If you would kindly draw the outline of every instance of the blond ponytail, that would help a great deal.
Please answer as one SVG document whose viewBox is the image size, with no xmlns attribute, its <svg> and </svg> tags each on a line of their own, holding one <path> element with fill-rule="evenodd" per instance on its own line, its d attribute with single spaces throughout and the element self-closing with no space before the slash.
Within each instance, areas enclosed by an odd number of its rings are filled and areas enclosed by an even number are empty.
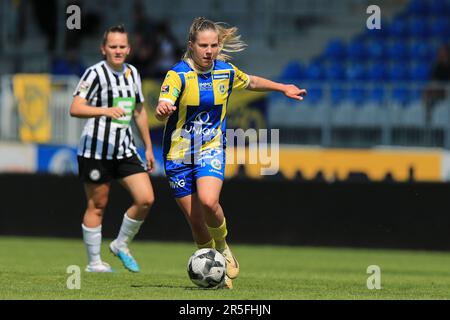
<svg viewBox="0 0 450 320">
<path fill-rule="evenodd" d="M 247 45 L 241 40 L 241 36 L 237 34 L 239 28 L 235 27 L 225 28 L 222 23 L 218 22 L 213 22 L 203 17 L 199 17 L 194 19 L 189 31 L 188 40 L 194 43 L 196 40 L 198 32 L 208 30 L 212 30 L 218 33 L 219 47 L 219 53 L 217 57 L 218 60 L 227 61 L 232 59 L 232 57 L 224 52 L 238 52 L 244 50 Z M 186 51 L 183 57 L 184 60 L 192 61 L 192 51 L 188 46 Z"/>
</svg>

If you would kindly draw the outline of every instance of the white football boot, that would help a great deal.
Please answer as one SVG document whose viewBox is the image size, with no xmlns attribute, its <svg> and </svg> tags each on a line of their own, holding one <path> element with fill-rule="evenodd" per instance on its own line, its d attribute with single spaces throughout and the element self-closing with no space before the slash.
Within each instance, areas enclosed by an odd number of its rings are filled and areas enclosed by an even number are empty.
<svg viewBox="0 0 450 320">
<path fill-rule="evenodd" d="M 88 264 L 85 270 L 87 272 L 92 272 L 103 273 L 114 272 L 114 271 L 108 263 L 101 261 L 97 262 Z"/>
</svg>

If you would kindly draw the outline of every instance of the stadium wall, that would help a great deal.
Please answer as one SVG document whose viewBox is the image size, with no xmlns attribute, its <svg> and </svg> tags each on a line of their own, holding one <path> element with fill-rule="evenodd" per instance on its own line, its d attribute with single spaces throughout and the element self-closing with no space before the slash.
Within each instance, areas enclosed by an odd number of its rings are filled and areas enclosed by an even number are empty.
<svg viewBox="0 0 450 320">
<path fill-rule="evenodd" d="M 450 204 L 447 197 L 450 192 L 450 183 L 318 183 L 275 180 L 255 180 L 234 178 L 225 182 L 221 202 L 228 219 L 230 241 L 234 243 L 317 246 L 427 249 L 436 250 L 450 250 Z M 81 183 L 76 176 L 37 175 L 23 174 L 1 174 L 0 179 L 0 188 L 2 196 L 2 205 L 0 211 L 0 235 L 59 237 L 81 238 L 81 223 L 85 200 Z M 167 181 L 162 177 L 155 177 L 151 179 L 156 193 L 156 202 L 137 239 L 164 241 L 192 241 L 190 231 L 184 218 L 171 196 Z M 111 238 L 116 235 L 123 215 L 131 200 L 122 187 L 113 183 L 103 227 L 104 237 Z"/>
</svg>

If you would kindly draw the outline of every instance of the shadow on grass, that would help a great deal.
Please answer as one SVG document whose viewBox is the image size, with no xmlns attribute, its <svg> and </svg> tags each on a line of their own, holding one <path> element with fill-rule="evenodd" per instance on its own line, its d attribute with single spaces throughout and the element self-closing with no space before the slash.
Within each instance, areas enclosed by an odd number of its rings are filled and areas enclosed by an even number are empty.
<svg viewBox="0 0 450 320">
<path fill-rule="evenodd" d="M 146 285 L 131 285 L 131 288 L 151 288 L 178 289 L 190 290 L 199 291 L 205 291 L 205 290 L 209 291 L 213 290 L 217 290 L 217 288 L 205 288 L 189 286 L 171 285 L 165 285 L 159 284 L 161 285 L 148 284 L 144 284 Z"/>
</svg>

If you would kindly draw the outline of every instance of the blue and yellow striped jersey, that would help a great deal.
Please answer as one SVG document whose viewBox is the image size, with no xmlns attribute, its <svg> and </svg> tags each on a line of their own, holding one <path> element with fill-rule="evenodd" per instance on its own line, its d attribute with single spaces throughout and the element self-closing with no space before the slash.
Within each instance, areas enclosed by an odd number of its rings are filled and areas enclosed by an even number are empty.
<svg viewBox="0 0 450 320">
<path fill-rule="evenodd" d="M 226 114 L 228 100 L 233 89 L 246 89 L 250 81 L 249 76 L 230 63 L 215 60 L 213 68 L 207 73 L 199 73 L 193 70 L 186 61 L 182 61 L 175 65 L 167 74 L 162 86 L 159 100 L 169 101 L 177 107 L 176 111 L 170 116 L 165 126 L 163 148 L 164 157 L 168 160 L 184 159 L 195 152 L 224 147 L 226 128 Z"/>
</svg>

